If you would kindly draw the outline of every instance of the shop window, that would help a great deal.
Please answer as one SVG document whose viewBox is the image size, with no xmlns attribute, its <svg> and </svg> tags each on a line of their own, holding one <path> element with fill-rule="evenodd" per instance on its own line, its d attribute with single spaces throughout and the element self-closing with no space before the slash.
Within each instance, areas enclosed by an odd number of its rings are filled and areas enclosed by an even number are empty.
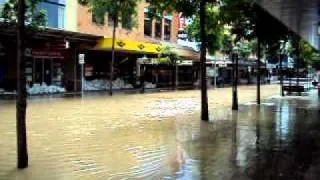
<svg viewBox="0 0 320 180">
<path fill-rule="evenodd" d="M 152 17 L 151 19 L 147 13 L 144 13 L 144 35 L 148 36 L 152 36 Z"/>
<path fill-rule="evenodd" d="M 44 10 L 46 11 L 47 15 L 47 26 L 49 27 L 63 29 L 64 27 L 65 8 L 65 0 L 45 0 L 39 4 L 39 9 Z"/>
<path fill-rule="evenodd" d="M 171 20 L 167 19 L 165 19 L 164 30 L 164 40 L 169 41 L 170 41 L 171 35 Z"/>
<path fill-rule="evenodd" d="M 162 19 L 157 19 L 155 25 L 155 37 L 157 38 L 161 38 L 162 36 Z"/>
</svg>

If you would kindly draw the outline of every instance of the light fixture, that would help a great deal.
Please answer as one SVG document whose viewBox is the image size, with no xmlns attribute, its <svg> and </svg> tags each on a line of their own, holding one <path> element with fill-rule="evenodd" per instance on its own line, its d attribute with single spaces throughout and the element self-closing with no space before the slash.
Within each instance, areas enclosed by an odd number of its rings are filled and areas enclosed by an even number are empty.
<svg viewBox="0 0 320 180">
<path fill-rule="evenodd" d="M 70 48 L 70 42 L 67 40 L 65 40 L 65 48 L 68 49 Z"/>
</svg>

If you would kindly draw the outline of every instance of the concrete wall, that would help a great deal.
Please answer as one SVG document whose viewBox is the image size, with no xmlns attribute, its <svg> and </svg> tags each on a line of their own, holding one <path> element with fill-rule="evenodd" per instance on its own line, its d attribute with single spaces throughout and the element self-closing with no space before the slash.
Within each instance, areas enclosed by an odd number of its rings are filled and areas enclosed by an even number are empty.
<svg viewBox="0 0 320 180">
<path fill-rule="evenodd" d="M 318 48 L 318 41 L 319 39 L 317 35 L 316 28 L 320 17 L 318 13 L 319 9 L 320 2 L 317 0 L 306 0 L 308 1 L 302 0 L 257 0 L 257 2 L 273 16 L 278 19 L 282 22 L 291 30 L 292 30 L 301 36 L 305 40 L 307 41 L 316 48 Z"/>
<path fill-rule="evenodd" d="M 77 5 L 78 5 L 76 0 L 66 0 L 65 17 L 64 25 L 65 29 L 65 30 L 70 31 L 76 32 L 77 30 L 77 17 L 78 19 L 77 12 Z"/>
</svg>

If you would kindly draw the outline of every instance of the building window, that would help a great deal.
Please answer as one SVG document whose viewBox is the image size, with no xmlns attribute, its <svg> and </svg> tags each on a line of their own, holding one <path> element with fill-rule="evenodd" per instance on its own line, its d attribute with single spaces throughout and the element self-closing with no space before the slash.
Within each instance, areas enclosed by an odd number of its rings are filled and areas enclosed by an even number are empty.
<svg viewBox="0 0 320 180">
<path fill-rule="evenodd" d="M 169 41 L 170 41 L 171 35 L 171 20 L 167 19 L 165 19 L 164 30 L 164 40 Z"/>
<path fill-rule="evenodd" d="M 39 4 L 39 9 L 44 10 L 46 11 L 47 15 L 47 26 L 49 27 L 63 29 L 64 27 L 65 6 L 65 0 L 45 0 Z"/>
<path fill-rule="evenodd" d="M 108 15 L 108 26 L 113 26 L 114 25 L 114 21 L 112 16 L 109 14 Z"/>
<path fill-rule="evenodd" d="M 157 19 L 155 25 L 155 37 L 157 38 L 161 38 L 162 36 L 162 19 Z"/>
<path fill-rule="evenodd" d="M 133 25 L 133 21 L 132 16 L 128 17 L 127 17 L 121 20 L 122 29 L 123 28 L 130 30 L 132 29 Z"/>
<path fill-rule="evenodd" d="M 92 22 L 98 25 L 103 25 L 105 21 L 104 16 L 102 19 L 101 16 L 99 16 L 95 13 L 93 11 L 92 16 Z"/>
<path fill-rule="evenodd" d="M 148 13 L 144 13 L 144 34 L 147 36 L 152 36 L 152 18 L 149 17 Z"/>
</svg>

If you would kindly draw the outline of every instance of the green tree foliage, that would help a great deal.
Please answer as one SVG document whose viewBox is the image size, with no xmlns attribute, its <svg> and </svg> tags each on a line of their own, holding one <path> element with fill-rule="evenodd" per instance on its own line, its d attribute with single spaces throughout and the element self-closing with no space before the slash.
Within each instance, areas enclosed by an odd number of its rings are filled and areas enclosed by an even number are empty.
<svg viewBox="0 0 320 180">
<path fill-rule="evenodd" d="M 320 69 L 320 54 L 318 50 L 317 50 L 313 47 L 307 42 L 303 40 L 300 40 L 301 55 L 301 56 L 306 63 L 311 65 L 318 69 Z"/>
<path fill-rule="evenodd" d="M 207 5 L 206 16 L 206 22 L 207 44 L 207 48 L 210 54 L 214 54 L 214 53 L 222 48 L 224 39 L 224 24 L 220 23 L 220 13 L 219 6 L 215 4 L 209 4 Z M 200 20 L 199 15 L 195 15 L 193 18 L 192 23 L 186 27 L 186 30 L 188 34 L 188 36 L 196 41 L 200 42 L 200 30 L 199 28 L 200 24 Z"/>
<path fill-rule="evenodd" d="M 254 1 L 250 0 L 224 0 L 221 7 L 221 21 L 226 24 L 228 24 L 232 26 L 231 33 L 236 35 L 235 41 L 237 42 L 241 40 L 241 39 L 245 39 L 249 40 L 255 38 L 256 36 L 256 14 L 254 8 L 255 6 Z"/>
<path fill-rule="evenodd" d="M 233 39 L 231 35 L 227 34 L 226 33 L 223 37 L 222 46 L 221 52 L 225 54 L 229 54 L 232 52 L 233 44 L 232 46 L 233 40 Z"/>
<path fill-rule="evenodd" d="M 169 12 L 167 13 L 176 12 L 182 12 L 184 17 L 191 17 L 199 13 L 199 8 L 200 0 L 180 0 L 176 1 L 168 0 L 148 0 L 149 4 L 149 11 L 153 14 L 163 14 L 163 12 Z"/>
<path fill-rule="evenodd" d="M 90 10 L 94 13 L 95 17 L 99 24 L 104 24 L 104 19 L 106 14 L 113 18 L 115 25 L 118 25 L 118 21 L 122 23 L 123 27 L 130 29 L 136 26 L 136 17 L 135 19 L 137 13 L 137 9 L 138 2 L 141 0 L 77 0 L 80 4 L 89 6 Z"/>
<path fill-rule="evenodd" d="M 252 48 L 253 48 L 252 45 L 249 41 L 241 41 L 243 42 L 239 42 L 235 45 L 238 47 L 239 52 L 239 56 L 244 59 L 248 59 L 248 58 L 252 52 L 253 51 Z"/>
<path fill-rule="evenodd" d="M 38 7 L 39 3 L 40 3 L 44 0 L 27 0 L 26 3 L 26 25 L 29 27 L 38 29 L 45 26 L 47 21 L 47 12 L 44 10 L 39 10 Z M 18 15 L 17 16 L 18 10 L 18 0 L 8 0 L 3 6 L 1 13 L 1 17 L 7 25 L 8 24 L 13 25 L 17 23 L 17 19 Z"/>
<path fill-rule="evenodd" d="M 172 49 L 171 48 L 167 46 L 168 47 L 166 47 L 161 51 L 157 60 L 159 64 L 167 64 L 174 65 L 178 62 L 177 61 L 181 60 L 181 59 L 176 52 L 172 51 Z"/>
<path fill-rule="evenodd" d="M 235 41 L 237 42 L 243 40 L 243 39 L 250 40 L 257 38 L 259 36 L 260 42 L 266 46 L 271 44 L 278 43 L 280 39 L 287 39 L 288 29 L 282 23 L 272 16 L 261 7 L 252 0 L 224 0 L 221 9 L 221 21 L 232 26 L 231 33 L 236 35 Z M 277 28 L 271 28 L 275 26 Z"/>
</svg>

